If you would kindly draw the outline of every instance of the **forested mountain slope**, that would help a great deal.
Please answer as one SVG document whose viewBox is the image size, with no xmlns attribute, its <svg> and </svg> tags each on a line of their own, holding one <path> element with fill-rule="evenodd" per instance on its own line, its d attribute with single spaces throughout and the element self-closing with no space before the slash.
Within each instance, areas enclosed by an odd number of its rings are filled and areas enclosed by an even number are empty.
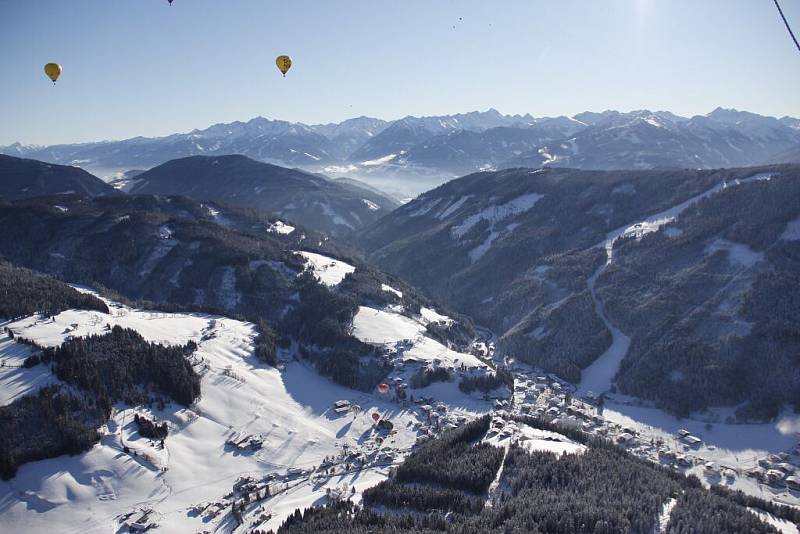
<svg viewBox="0 0 800 534">
<path fill-rule="evenodd" d="M 7 320 L 12 320 L 37 313 L 44 315 L 52 315 L 68 309 L 82 309 L 102 311 L 108 312 L 106 304 L 101 300 L 91 295 L 80 292 L 65 283 L 47 276 L 25 269 L 16 267 L 6 262 L 0 262 L 0 319 Z"/>
<path fill-rule="evenodd" d="M 0 154 L 0 196 L 10 200 L 46 195 L 69 194 L 79 194 L 93 196 L 117 193 L 114 189 L 98 178 L 79 168 L 70 166 L 51 164 L 29 159 L 24 159 Z"/>
<path fill-rule="evenodd" d="M 534 170 L 525 169 L 473 174 L 440 187 L 403 206 L 361 234 L 361 242 L 373 260 L 500 334 L 502 351 L 580 382 L 581 371 L 603 355 L 608 380 L 595 382 L 599 393 L 609 388 L 618 366 L 617 385 L 625 392 L 653 399 L 674 412 L 682 413 L 715 404 L 754 403 L 740 412 L 741 417 L 773 415 L 780 403 L 800 400 L 800 384 L 791 355 L 797 353 L 798 284 L 793 283 L 799 271 L 797 226 L 800 214 L 800 168 L 792 166 L 709 171 L 627 171 L 595 172 L 560 169 Z"/>
<path fill-rule="evenodd" d="M 135 177 L 135 182 L 127 191 L 135 194 L 182 195 L 201 201 L 211 201 L 223 204 L 256 209 L 281 216 L 330 235 L 338 235 L 369 225 L 398 206 L 397 202 L 377 192 L 352 183 L 333 181 L 301 171 L 258 162 L 243 156 L 232 155 L 215 157 L 197 156 L 169 161 Z"/>
<path fill-rule="evenodd" d="M 418 318 L 423 305 L 434 306 L 408 285 L 365 264 L 343 257 L 345 253 L 324 236 L 250 211 L 216 207 L 180 197 L 124 196 L 89 198 L 64 196 L 57 199 L 43 198 L 0 204 L 0 255 L 13 262 L 76 283 L 104 286 L 131 300 L 141 299 L 157 303 L 161 308 L 211 310 L 269 322 L 283 341 L 297 340 L 307 356 L 319 365 L 325 374 L 350 387 L 370 389 L 385 375 L 388 366 L 381 352 L 351 335 L 351 324 L 361 305 L 377 307 L 395 304 L 399 313 Z M 471 327 L 465 323 L 462 327 L 445 329 L 437 334 L 446 339 L 450 330 L 459 332 L 457 345 L 471 342 Z"/>
</svg>

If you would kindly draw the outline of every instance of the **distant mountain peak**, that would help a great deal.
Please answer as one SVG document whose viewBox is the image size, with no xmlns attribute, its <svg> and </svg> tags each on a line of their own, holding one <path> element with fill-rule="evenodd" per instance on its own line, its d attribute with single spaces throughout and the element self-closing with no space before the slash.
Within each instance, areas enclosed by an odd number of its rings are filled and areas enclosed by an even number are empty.
<svg viewBox="0 0 800 534">
<path fill-rule="evenodd" d="M 491 106 L 487 110 L 436 116 L 411 116 L 389 121 L 363 115 L 335 123 L 311 125 L 257 116 L 248 120 L 214 124 L 204 129 L 157 138 L 141 137 L 120 141 L 36 147 L 19 143 L 0 148 L 0 152 L 62 164 L 73 164 L 104 173 L 152 167 L 173 159 L 194 155 L 244 154 L 259 161 L 337 175 L 344 173 L 361 179 L 387 172 L 412 176 L 435 176 L 442 180 L 481 169 L 551 165 L 593 169 L 657 168 L 670 167 L 710 168 L 754 165 L 775 161 L 779 154 L 795 153 L 800 143 L 800 120 L 787 117 L 780 119 L 720 106 L 707 114 L 688 118 L 665 111 L 642 109 L 629 112 L 606 110 L 599 112 L 586 111 L 573 116 L 537 117 L 530 115 L 508 115 Z"/>
</svg>

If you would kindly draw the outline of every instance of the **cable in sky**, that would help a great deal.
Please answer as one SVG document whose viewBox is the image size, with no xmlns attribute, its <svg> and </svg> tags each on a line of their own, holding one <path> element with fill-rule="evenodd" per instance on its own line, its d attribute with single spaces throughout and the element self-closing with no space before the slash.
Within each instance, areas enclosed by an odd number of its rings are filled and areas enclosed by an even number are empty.
<svg viewBox="0 0 800 534">
<path fill-rule="evenodd" d="M 787 29 L 799 52 L 800 50 L 800 43 L 796 37 L 789 24 L 778 1 L 779 0 L 773 0 Z"/>
</svg>

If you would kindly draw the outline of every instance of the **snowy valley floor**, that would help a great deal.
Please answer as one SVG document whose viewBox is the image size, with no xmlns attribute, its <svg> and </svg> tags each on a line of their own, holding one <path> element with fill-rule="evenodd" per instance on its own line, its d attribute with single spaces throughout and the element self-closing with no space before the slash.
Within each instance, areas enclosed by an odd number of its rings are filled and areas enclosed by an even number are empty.
<svg viewBox="0 0 800 534">
<path fill-rule="evenodd" d="M 86 453 L 24 464 L 12 480 L 0 483 L 0 532 L 48 532 L 89 533 L 112 532 L 151 509 L 146 521 L 159 524 L 158 532 L 231 532 L 235 525 L 229 512 L 235 485 L 250 483 L 262 490 L 269 485 L 275 495 L 246 507 L 243 526 L 275 530 L 293 510 L 327 502 L 329 491 L 346 491 L 357 502 L 363 490 L 387 478 L 390 467 L 400 462 L 420 436 L 431 435 L 430 418 L 421 406 L 336 386 L 288 352 L 281 353 L 282 370 L 271 368 L 253 357 L 254 325 L 218 316 L 140 311 L 109 302 L 111 314 L 71 310 L 57 315 L 54 321 L 33 317 L 1 325 L 44 346 L 56 346 L 68 337 L 106 333 L 107 324 L 133 328 L 150 341 L 179 345 L 193 339 L 200 347 L 191 359 L 202 373 L 202 397 L 190 409 L 171 403 L 162 410 L 117 405 L 99 443 Z M 759 425 L 713 424 L 709 430 L 704 421 L 678 420 L 658 410 L 639 406 L 635 400 L 619 396 L 607 403 L 600 422 L 591 429 L 612 439 L 632 428 L 638 438 L 627 446 L 633 453 L 664 463 L 652 441 L 692 460 L 680 470 L 697 475 L 708 484 L 721 484 L 772 500 L 799 506 L 800 492 L 771 488 L 744 476 L 759 460 L 796 446 L 797 419 L 788 415 L 778 423 Z M 487 364 L 475 356 L 455 352 L 423 335 L 425 322 L 448 320 L 426 308 L 417 320 L 400 315 L 391 309 L 360 308 L 353 329 L 360 339 L 390 348 L 399 346 L 393 377 L 409 381 L 409 361 L 438 362 L 479 371 Z M 0 334 L 0 401 L 3 405 L 56 380 L 44 364 L 28 369 L 19 367 L 31 350 Z M 412 393 L 440 401 L 450 423 L 488 412 L 491 405 L 477 396 L 465 395 L 452 383 L 436 383 Z M 506 448 L 513 439 L 532 449 L 576 453 L 582 449 L 562 436 L 510 424 L 506 430 L 488 434 L 485 440 Z M 555 407 L 552 401 L 563 397 L 563 390 L 548 378 L 545 387 L 532 402 L 526 392 L 533 390 L 538 371 L 517 365 L 514 404 L 500 411 L 519 412 L 526 406 Z M 163 448 L 140 436 L 132 419 L 135 412 L 148 414 L 169 422 L 170 432 Z M 395 434 L 379 436 L 371 416 L 375 413 L 394 424 Z M 704 441 L 691 449 L 676 434 L 684 428 Z M 334 402 L 344 400 L 359 408 L 337 415 Z M 235 442 L 260 441 L 260 447 L 238 447 Z M 557 418 L 566 420 L 568 405 L 562 402 Z M 705 462 L 713 462 L 715 471 L 706 469 Z M 729 467 L 736 476 L 722 476 Z"/>
</svg>

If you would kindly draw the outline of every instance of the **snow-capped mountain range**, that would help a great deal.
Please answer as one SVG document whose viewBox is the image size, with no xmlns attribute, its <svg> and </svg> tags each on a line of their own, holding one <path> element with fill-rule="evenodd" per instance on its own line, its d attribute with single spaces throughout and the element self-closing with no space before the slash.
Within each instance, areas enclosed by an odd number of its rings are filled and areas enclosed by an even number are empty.
<svg viewBox="0 0 800 534">
<path fill-rule="evenodd" d="M 149 168 L 172 159 L 194 155 L 242 154 L 257 160 L 340 176 L 356 177 L 411 173 L 447 178 L 479 170 L 534 166 L 553 166 L 592 169 L 632 168 L 711 168 L 751 165 L 795 160 L 800 147 L 800 119 L 790 117 L 774 118 L 743 111 L 719 108 L 708 114 L 689 118 L 662 111 L 586 112 L 571 117 L 537 118 L 530 115 L 505 115 L 495 110 L 434 117 L 406 117 L 392 122 L 365 116 L 325 125 L 308 125 L 258 117 L 248 121 L 214 125 L 206 129 L 156 138 L 136 137 L 128 140 L 45 146 L 14 144 L 0 148 L 0 153 L 37 159 L 54 163 L 78 165 L 92 171 Z"/>
</svg>

